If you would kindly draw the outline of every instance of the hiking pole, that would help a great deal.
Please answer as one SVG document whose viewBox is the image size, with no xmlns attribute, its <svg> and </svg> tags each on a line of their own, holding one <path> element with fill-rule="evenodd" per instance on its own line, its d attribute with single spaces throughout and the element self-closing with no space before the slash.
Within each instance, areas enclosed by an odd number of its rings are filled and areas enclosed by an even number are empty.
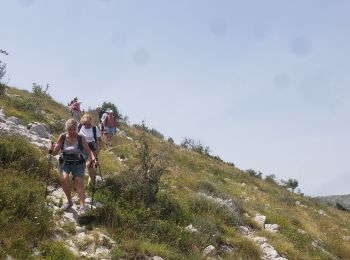
<svg viewBox="0 0 350 260">
<path fill-rule="evenodd" d="M 47 177 L 46 175 L 45 190 L 45 201 L 47 196 L 48 190 L 47 192 L 48 186 L 48 182 L 51 169 L 52 159 L 52 150 L 49 150 L 48 168 Z M 54 143 L 55 142 L 51 141 L 51 147 L 53 147 Z"/>
<path fill-rule="evenodd" d="M 96 176 L 96 169 L 95 172 L 95 178 L 93 182 L 92 191 L 91 205 L 90 209 L 91 208 L 92 211 L 93 207 L 94 197 L 95 192 Z M 95 167 L 92 165 L 93 161 L 92 161 L 90 165 L 91 168 Z M 90 181 L 92 181 L 92 180 L 90 176 Z"/>
<path fill-rule="evenodd" d="M 99 173 L 101 177 L 101 180 L 104 181 L 102 176 L 101 167 L 100 169 L 100 164 L 98 164 Z"/>
</svg>

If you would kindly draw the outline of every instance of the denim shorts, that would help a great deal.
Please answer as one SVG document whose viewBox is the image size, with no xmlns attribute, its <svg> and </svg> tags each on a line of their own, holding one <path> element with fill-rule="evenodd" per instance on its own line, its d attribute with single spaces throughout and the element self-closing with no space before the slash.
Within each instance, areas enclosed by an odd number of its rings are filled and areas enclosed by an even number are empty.
<svg viewBox="0 0 350 260">
<path fill-rule="evenodd" d="M 116 131 L 115 128 L 110 128 L 106 127 L 105 129 L 105 133 L 108 134 L 113 134 L 111 135 L 115 134 Z"/>
<path fill-rule="evenodd" d="M 68 174 L 73 173 L 71 174 L 75 177 L 83 177 L 85 169 L 85 163 L 80 164 L 76 164 L 68 165 L 63 163 L 59 165 L 61 174 L 64 172 Z"/>
</svg>

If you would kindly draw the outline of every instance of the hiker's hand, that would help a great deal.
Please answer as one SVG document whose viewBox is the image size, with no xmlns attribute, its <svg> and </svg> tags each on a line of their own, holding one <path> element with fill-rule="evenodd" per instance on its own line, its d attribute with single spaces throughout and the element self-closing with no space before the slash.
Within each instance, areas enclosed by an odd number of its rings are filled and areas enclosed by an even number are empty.
<svg viewBox="0 0 350 260">
<path fill-rule="evenodd" d="M 94 161 L 94 163 L 95 167 L 99 165 L 99 161 L 97 157 L 96 157 Z"/>
<path fill-rule="evenodd" d="M 49 149 L 49 153 L 51 156 L 54 150 L 55 144 L 54 142 L 51 142 L 51 147 Z"/>
</svg>

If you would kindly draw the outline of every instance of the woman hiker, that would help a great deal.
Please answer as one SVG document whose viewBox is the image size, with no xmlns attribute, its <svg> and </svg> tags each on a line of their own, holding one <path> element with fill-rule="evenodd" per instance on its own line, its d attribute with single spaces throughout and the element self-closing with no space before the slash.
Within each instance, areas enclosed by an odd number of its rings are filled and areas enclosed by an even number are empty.
<svg viewBox="0 0 350 260">
<path fill-rule="evenodd" d="M 91 115 L 86 113 L 82 117 L 79 125 L 78 126 L 78 134 L 84 137 L 86 137 L 85 138 L 90 149 L 93 153 L 95 157 L 96 161 L 98 161 L 98 154 L 100 149 L 101 139 L 100 132 L 98 128 L 91 123 L 93 123 L 93 119 Z M 88 171 L 90 179 L 90 183 L 94 183 L 96 178 L 96 176 L 95 171 L 93 167 L 89 167 L 91 166 L 91 161 L 90 159 L 86 161 L 86 166 L 88 169 Z"/>
<path fill-rule="evenodd" d="M 73 204 L 69 182 L 69 174 L 71 173 L 74 177 L 75 185 L 76 189 L 79 199 L 80 207 L 79 212 L 79 216 L 82 216 L 86 213 L 85 208 L 85 196 L 83 178 L 85 167 L 85 161 L 83 153 L 85 152 L 89 159 L 90 160 L 98 164 L 96 160 L 95 156 L 89 147 L 87 143 L 85 138 L 77 134 L 77 122 L 73 119 L 69 119 L 65 124 L 66 132 L 60 135 L 55 145 L 51 147 L 50 152 L 53 155 L 57 155 L 62 150 L 59 161 L 59 165 L 61 174 L 61 184 L 64 192 L 67 198 L 67 202 L 63 204 L 63 208 L 65 211 L 71 208 Z"/>
</svg>

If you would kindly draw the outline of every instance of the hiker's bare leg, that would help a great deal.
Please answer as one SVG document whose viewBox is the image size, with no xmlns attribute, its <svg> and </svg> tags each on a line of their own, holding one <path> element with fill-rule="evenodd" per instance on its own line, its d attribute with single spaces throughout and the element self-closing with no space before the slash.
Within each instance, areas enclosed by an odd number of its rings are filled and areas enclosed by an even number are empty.
<svg viewBox="0 0 350 260">
<path fill-rule="evenodd" d="M 69 182 L 69 174 L 68 174 L 64 172 L 63 173 L 61 176 L 61 185 L 64 192 L 67 198 L 67 199 L 69 202 L 72 201 L 71 192 Z"/>
<path fill-rule="evenodd" d="M 75 177 L 76 192 L 77 192 L 79 199 L 81 209 L 83 206 L 84 208 L 85 202 L 85 195 L 84 190 L 83 177 Z"/>
</svg>

